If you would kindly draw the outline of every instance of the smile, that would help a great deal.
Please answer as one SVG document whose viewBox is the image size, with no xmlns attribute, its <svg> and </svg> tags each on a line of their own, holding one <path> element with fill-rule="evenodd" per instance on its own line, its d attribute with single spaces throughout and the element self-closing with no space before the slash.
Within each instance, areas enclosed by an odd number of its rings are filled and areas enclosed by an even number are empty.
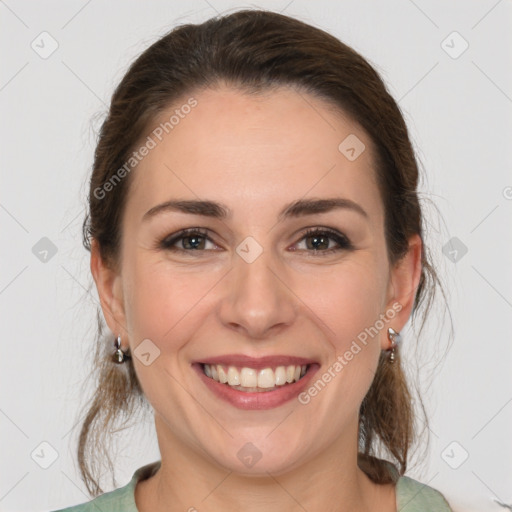
<svg viewBox="0 0 512 512">
<path fill-rule="evenodd" d="M 309 365 L 298 365 L 278 366 L 274 368 L 270 367 L 259 369 L 247 367 L 238 367 L 219 364 L 202 364 L 204 374 L 208 377 L 222 384 L 225 384 L 239 391 L 246 392 L 266 392 L 271 391 L 280 386 L 284 386 L 298 381 L 306 375 Z"/>
<path fill-rule="evenodd" d="M 308 386 L 320 366 L 315 360 L 292 356 L 276 355 L 256 358 L 240 354 L 227 354 L 192 362 L 192 367 L 206 387 L 214 396 L 239 409 L 254 410 L 271 409 L 292 401 Z"/>
</svg>

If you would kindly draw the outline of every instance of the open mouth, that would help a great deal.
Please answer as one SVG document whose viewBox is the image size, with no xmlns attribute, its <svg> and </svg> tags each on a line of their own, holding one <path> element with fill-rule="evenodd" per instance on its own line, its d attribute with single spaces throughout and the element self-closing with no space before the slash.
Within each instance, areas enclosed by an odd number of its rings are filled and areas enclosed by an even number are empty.
<svg viewBox="0 0 512 512">
<path fill-rule="evenodd" d="M 286 365 L 257 369 L 246 367 L 229 366 L 220 364 L 209 364 L 201 363 L 201 367 L 204 374 L 209 378 L 219 383 L 224 384 L 235 390 L 249 393 L 260 392 L 269 392 L 294 383 L 302 379 L 307 373 L 311 365 Z"/>
</svg>

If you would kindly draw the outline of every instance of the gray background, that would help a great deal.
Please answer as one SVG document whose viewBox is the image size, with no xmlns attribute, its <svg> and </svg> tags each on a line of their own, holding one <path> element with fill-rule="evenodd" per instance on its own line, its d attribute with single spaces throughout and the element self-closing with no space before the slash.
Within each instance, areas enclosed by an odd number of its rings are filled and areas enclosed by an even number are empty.
<svg viewBox="0 0 512 512">
<path fill-rule="evenodd" d="M 378 69 L 402 109 L 426 176 L 421 186 L 423 197 L 434 202 L 442 217 L 427 203 L 429 226 L 427 241 L 447 286 L 455 333 L 450 343 L 448 326 L 432 322 L 422 341 L 423 358 L 436 373 L 430 381 L 425 377 L 424 395 L 431 420 L 431 443 L 428 453 L 407 474 L 442 491 L 457 511 L 504 511 L 494 500 L 512 503 L 512 347 L 512 226 L 512 120 L 512 4 L 508 0 L 464 1 L 272 1 L 249 4 L 219 0 L 133 2 L 100 0 L 47 2 L 0 0 L 0 46 L 1 164 L 0 209 L 1 240 L 0 306 L 2 337 L 0 417 L 1 445 L 0 511 L 44 511 L 88 500 L 74 462 L 78 410 L 84 391 L 80 387 L 87 372 L 93 338 L 97 293 L 87 293 L 90 278 L 88 254 L 81 245 L 81 221 L 96 133 L 114 88 L 135 56 L 177 23 L 202 21 L 216 14 L 251 5 L 281 11 L 327 30 L 358 50 Z M 160 458 L 150 420 L 118 437 L 117 486 L 126 484 L 137 467 Z"/>
</svg>

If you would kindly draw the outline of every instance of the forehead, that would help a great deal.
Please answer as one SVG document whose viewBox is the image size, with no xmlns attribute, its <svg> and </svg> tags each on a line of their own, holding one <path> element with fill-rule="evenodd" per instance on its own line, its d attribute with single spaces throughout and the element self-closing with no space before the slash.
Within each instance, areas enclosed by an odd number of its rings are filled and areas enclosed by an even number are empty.
<svg viewBox="0 0 512 512">
<path fill-rule="evenodd" d="M 364 204 L 370 215 L 381 216 L 381 203 L 375 179 L 372 142 L 361 127 L 323 101 L 308 94 L 285 87 L 259 94 L 251 94 L 226 87 L 200 91 L 177 102 L 156 119 L 144 136 L 152 139 L 155 145 L 140 161 L 134 171 L 128 201 L 132 210 L 147 210 L 156 204 L 174 198 L 213 199 L 232 206 L 233 210 L 256 210 L 268 212 L 279 209 L 282 204 L 307 196 L 343 196 Z"/>
</svg>

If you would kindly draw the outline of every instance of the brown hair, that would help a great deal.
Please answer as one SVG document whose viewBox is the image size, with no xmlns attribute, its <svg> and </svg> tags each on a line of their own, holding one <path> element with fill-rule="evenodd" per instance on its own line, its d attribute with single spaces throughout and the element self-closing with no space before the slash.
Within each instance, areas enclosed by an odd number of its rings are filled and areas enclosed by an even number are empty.
<svg viewBox="0 0 512 512">
<path fill-rule="evenodd" d="M 196 25 L 190 24 L 177 27 L 154 43 L 135 60 L 114 92 L 108 114 L 102 125 L 96 149 L 88 197 L 89 209 L 83 224 L 83 244 L 90 251 L 92 238 L 97 241 L 102 259 L 114 268 L 118 265 L 121 231 L 120 224 L 131 180 L 129 175 L 120 181 L 102 198 L 97 193 L 127 161 L 138 142 L 146 136 L 150 125 L 161 112 L 187 94 L 222 82 L 248 92 L 263 91 L 281 86 L 289 86 L 323 99 L 346 114 L 368 132 L 375 149 L 375 167 L 385 212 L 385 232 L 390 263 L 395 263 L 407 253 L 409 237 L 418 233 L 423 239 L 423 219 L 417 191 L 418 167 L 405 122 L 399 108 L 375 70 L 362 56 L 330 34 L 300 21 L 277 13 L 258 10 L 243 10 Z M 399 358 L 391 366 L 382 355 L 372 384 L 361 405 L 360 414 L 358 464 L 374 482 L 387 483 L 397 479 L 386 470 L 386 462 L 375 456 L 379 447 L 387 451 L 398 465 L 399 474 L 403 475 L 407 467 L 409 450 L 416 436 L 412 398 Z M 78 457 L 81 474 L 91 495 L 100 495 L 98 463 L 104 453 L 113 474 L 112 462 L 109 456 L 109 438 L 116 425 L 123 424 L 148 405 L 136 376 L 131 359 L 123 365 L 112 364 L 113 340 L 102 337 L 101 315 L 97 314 L 99 324 L 95 357 L 96 392 L 85 409 L 86 415 L 79 437 Z M 422 257 L 422 273 L 413 308 L 413 318 L 423 311 L 422 329 L 439 281 L 424 245 Z"/>
</svg>

